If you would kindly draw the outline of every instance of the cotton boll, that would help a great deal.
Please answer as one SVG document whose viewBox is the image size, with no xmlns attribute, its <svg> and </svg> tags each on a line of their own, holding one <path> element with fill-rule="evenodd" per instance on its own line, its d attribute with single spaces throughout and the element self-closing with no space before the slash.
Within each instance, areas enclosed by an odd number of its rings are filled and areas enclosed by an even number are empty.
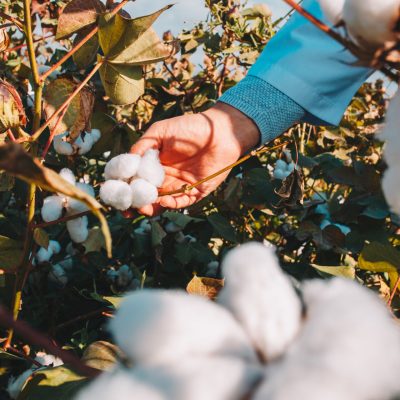
<svg viewBox="0 0 400 400">
<path fill-rule="evenodd" d="M 69 156 L 74 154 L 74 150 L 72 144 L 62 139 L 65 138 L 65 135 L 59 135 L 54 137 L 53 144 L 54 149 L 58 154 L 65 155 Z"/>
<path fill-rule="evenodd" d="M 263 370 L 260 366 L 248 364 L 242 359 L 230 357 L 203 357 L 199 358 L 195 357 L 185 357 L 171 364 L 159 366 L 138 366 L 132 370 L 133 375 L 135 379 L 145 384 L 155 388 L 169 400 L 241 400 L 252 391 L 254 387 L 263 376 Z M 132 398 L 136 398 L 133 393 Z"/>
<path fill-rule="evenodd" d="M 284 400 L 294 398 L 313 400 L 329 399 L 336 400 L 358 400 L 373 399 L 388 400 L 400 393 L 400 385 L 397 372 L 400 367 L 400 328 L 391 316 L 385 305 L 377 295 L 353 281 L 336 278 L 328 281 L 315 280 L 305 284 L 303 292 L 307 311 L 307 317 L 299 336 L 283 360 L 268 371 L 267 378 L 260 394 L 255 396 L 255 400 Z"/>
<path fill-rule="evenodd" d="M 122 154 L 115 157 L 108 162 L 105 167 L 105 180 L 111 180 L 113 179 L 118 180 L 128 180 L 134 177 L 137 173 L 141 159 L 139 155 L 135 154 Z"/>
<path fill-rule="evenodd" d="M 43 247 L 40 248 L 36 255 L 36 259 L 38 263 L 42 263 L 47 262 L 50 260 L 53 255 L 53 251 L 51 247 L 49 245 L 48 249 L 47 249 Z"/>
<path fill-rule="evenodd" d="M 58 241 L 50 240 L 49 243 L 49 247 L 53 252 L 53 254 L 59 254 L 61 250 L 61 246 L 59 242 Z"/>
<path fill-rule="evenodd" d="M 84 139 L 81 140 L 78 146 L 79 147 L 78 154 L 81 155 L 87 154 L 92 148 L 95 142 L 93 136 L 90 134 L 86 134 L 84 138 Z"/>
<path fill-rule="evenodd" d="M 385 171 L 382 181 L 382 188 L 387 202 L 390 207 L 391 211 L 399 215 L 400 215 L 400 190 L 399 192 L 400 165 L 391 167 Z"/>
<path fill-rule="evenodd" d="M 102 135 L 100 130 L 98 129 L 92 129 L 90 133 L 92 136 L 94 144 L 95 143 L 99 141 L 101 137 L 101 135 Z"/>
<path fill-rule="evenodd" d="M 327 19 L 334 25 L 338 24 L 342 18 L 344 4 L 346 0 L 318 0 L 322 9 L 323 12 Z"/>
<path fill-rule="evenodd" d="M 154 185 L 143 179 L 136 179 L 130 184 L 131 194 L 132 192 L 131 205 L 134 208 L 139 208 L 147 205 L 152 204 L 157 200 L 158 196 L 158 190 Z"/>
<path fill-rule="evenodd" d="M 287 172 L 280 169 L 275 169 L 273 175 L 274 178 L 280 180 L 285 180 L 289 174 Z"/>
<path fill-rule="evenodd" d="M 35 360 L 39 362 L 41 365 L 46 366 L 51 366 L 55 367 L 60 366 L 64 364 L 62 360 L 61 359 L 50 354 L 48 354 L 44 352 L 38 352 L 36 355 Z"/>
<path fill-rule="evenodd" d="M 33 369 L 28 369 L 18 376 L 16 377 L 11 377 L 8 382 L 7 391 L 9 395 L 12 399 L 17 399 L 25 384 L 29 377 L 31 376 L 34 371 Z"/>
<path fill-rule="evenodd" d="M 384 155 L 385 159 L 388 163 L 391 166 L 400 164 L 399 158 L 400 148 L 399 128 L 400 124 L 400 91 L 398 91 L 391 101 L 388 108 L 386 115 L 386 119 L 384 128 L 382 133 L 381 138 L 387 142 L 384 148 Z"/>
<path fill-rule="evenodd" d="M 229 252 L 222 264 L 222 271 L 225 278 L 225 285 L 218 297 L 217 302 L 231 311 L 251 339 L 255 347 L 267 361 L 276 358 L 284 352 L 294 339 L 300 328 L 302 309 L 301 303 L 289 279 L 283 272 L 280 267 L 273 248 L 255 242 L 242 245 Z"/>
<path fill-rule="evenodd" d="M 116 180 L 108 180 L 101 186 L 100 193 L 100 197 L 103 202 L 108 205 L 112 207 L 121 211 L 125 211 L 130 208 L 132 201 L 132 191 L 128 183 L 122 181 Z"/>
<path fill-rule="evenodd" d="M 89 235 L 88 226 L 88 219 L 87 216 L 85 216 L 71 220 L 66 223 L 66 226 L 70 236 L 71 240 L 76 243 L 82 243 L 87 239 Z"/>
<path fill-rule="evenodd" d="M 70 198 L 68 200 L 68 204 L 67 209 L 69 214 L 78 214 L 89 210 L 88 206 L 84 203 L 83 202 L 76 199 Z M 90 185 L 85 183 L 78 182 L 76 185 L 77 188 L 83 191 L 87 194 L 92 197 L 95 197 L 95 192 L 93 186 Z"/>
<path fill-rule="evenodd" d="M 62 214 L 63 210 L 63 200 L 64 199 L 59 196 L 55 195 L 48 197 L 44 199 L 43 205 L 41 211 L 41 215 L 44 222 L 51 222 L 56 220 L 60 218 Z"/>
<path fill-rule="evenodd" d="M 59 173 L 60 177 L 62 178 L 71 184 L 74 185 L 76 184 L 76 178 L 74 174 L 71 170 L 67 168 L 63 168 Z"/>
<path fill-rule="evenodd" d="M 400 16 L 400 0 L 346 0 L 343 11 L 343 20 L 345 21 L 347 29 L 351 37 L 357 42 L 366 47 L 370 46 L 374 46 L 378 47 L 389 41 L 394 41 L 398 38 L 395 32 L 396 26 Z"/>
<path fill-rule="evenodd" d="M 157 187 L 161 187 L 164 181 L 165 177 L 165 171 L 159 159 L 159 150 L 149 149 L 144 155 L 141 160 L 137 174 L 138 177 L 144 179 L 149 182 L 153 185 Z"/>
<path fill-rule="evenodd" d="M 142 290 L 126 296 L 115 316 L 110 322 L 110 329 L 117 343 L 121 348 L 134 363 L 151 364 L 170 363 L 175 361 L 198 356 L 217 355 L 235 356 L 247 360 L 254 361 L 256 357 L 251 345 L 242 329 L 228 311 L 206 299 L 198 296 L 190 296 L 184 292 L 157 290 Z"/>
</svg>

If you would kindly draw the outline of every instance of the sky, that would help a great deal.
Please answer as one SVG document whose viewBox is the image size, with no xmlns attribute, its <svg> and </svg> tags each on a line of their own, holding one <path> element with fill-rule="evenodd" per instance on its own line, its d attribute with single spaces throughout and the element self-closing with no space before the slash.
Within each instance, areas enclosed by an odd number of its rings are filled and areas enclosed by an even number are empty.
<svg viewBox="0 0 400 400">
<path fill-rule="evenodd" d="M 160 34 L 167 30 L 171 30 L 175 34 L 179 33 L 182 29 L 186 28 L 188 29 L 206 17 L 207 13 L 203 0 L 154 0 L 150 1 L 146 0 L 137 0 L 129 4 L 126 9 L 134 17 L 148 14 L 157 10 L 170 3 L 175 3 L 174 7 L 163 14 L 159 19 L 154 26 L 157 31 Z M 248 5 L 259 3 L 264 3 L 271 7 L 276 19 L 277 18 L 282 15 L 288 8 L 283 0 L 250 0 Z"/>
</svg>

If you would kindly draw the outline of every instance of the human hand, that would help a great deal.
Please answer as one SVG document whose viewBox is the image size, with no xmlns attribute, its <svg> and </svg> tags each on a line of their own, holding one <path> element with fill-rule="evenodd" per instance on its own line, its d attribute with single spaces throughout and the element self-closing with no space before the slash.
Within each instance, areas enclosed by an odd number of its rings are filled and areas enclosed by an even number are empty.
<svg viewBox="0 0 400 400">
<path fill-rule="evenodd" d="M 259 130 L 252 120 L 236 109 L 224 103 L 217 103 L 215 106 L 203 113 L 186 115 L 155 123 L 131 149 L 132 153 L 143 155 L 146 150 L 152 148 L 160 150 L 160 159 L 165 168 L 166 176 L 161 192 L 169 192 L 181 189 L 185 185 L 191 185 L 236 162 L 242 154 L 246 153 L 259 143 Z M 187 207 L 204 198 L 218 187 L 227 178 L 229 171 L 209 181 L 205 182 L 188 192 L 175 195 L 167 195 L 159 197 L 156 204 L 150 205 L 137 210 L 143 214 L 150 216 L 160 213 L 163 208 L 179 209 Z"/>
</svg>

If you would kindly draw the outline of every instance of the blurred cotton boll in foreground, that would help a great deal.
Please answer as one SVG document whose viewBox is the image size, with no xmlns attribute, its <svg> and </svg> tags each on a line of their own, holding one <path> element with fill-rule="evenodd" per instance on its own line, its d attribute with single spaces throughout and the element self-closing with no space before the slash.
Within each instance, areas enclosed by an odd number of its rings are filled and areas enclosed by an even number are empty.
<svg viewBox="0 0 400 400">
<path fill-rule="evenodd" d="M 150 364 L 158 364 L 169 363 L 191 357 L 213 355 L 235 356 L 248 361 L 256 361 L 256 356 L 250 342 L 241 327 L 227 310 L 203 298 L 195 296 L 190 296 L 184 292 L 157 290 L 144 290 L 133 293 L 125 298 L 115 316 L 110 322 L 110 329 L 117 343 L 133 363 Z"/>
<path fill-rule="evenodd" d="M 334 25 L 338 24 L 342 18 L 345 0 L 318 0 L 318 3 L 319 2 L 323 12 L 327 19 Z"/>
<path fill-rule="evenodd" d="M 267 370 L 267 378 L 255 397 L 255 400 L 279 400 L 296 399 L 319 400 L 323 399 L 342 400 L 366 400 L 373 399 L 388 400 L 400 393 L 400 382 L 398 378 L 398 372 L 400 368 L 400 334 L 399 327 L 393 319 L 385 305 L 377 295 L 354 282 L 338 278 L 328 281 L 317 280 L 306 283 L 303 291 L 307 314 L 305 322 L 299 337 L 288 351 L 283 360 L 269 366 Z"/>
<path fill-rule="evenodd" d="M 385 42 L 394 41 L 398 38 L 397 27 L 400 16 L 400 0 L 346 0 L 343 11 L 343 19 L 346 25 L 347 30 L 352 39 L 364 47 L 374 46 L 378 47 L 384 45 Z"/>
<path fill-rule="evenodd" d="M 301 303 L 289 279 L 281 269 L 273 247 L 268 247 L 256 242 L 242 245 L 229 252 L 222 264 L 222 273 L 225 278 L 225 285 L 218 297 L 218 303 L 229 309 L 245 330 L 251 339 L 254 346 L 263 356 L 265 360 L 273 359 L 281 355 L 293 340 L 300 328 L 302 308 Z"/>
</svg>

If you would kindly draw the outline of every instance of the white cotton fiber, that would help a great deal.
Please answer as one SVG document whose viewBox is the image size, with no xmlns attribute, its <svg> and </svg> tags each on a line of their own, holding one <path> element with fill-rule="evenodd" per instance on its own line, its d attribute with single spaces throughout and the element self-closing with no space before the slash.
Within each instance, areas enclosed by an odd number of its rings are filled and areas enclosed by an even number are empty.
<svg viewBox="0 0 400 400">
<path fill-rule="evenodd" d="M 140 162 L 139 168 L 137 172 L 137 177 L 144 179 L 152 184 L 157 187 L 161 187 L 164 181 L 165 177 L 165 171 L 159 159 L 159 151 L 154 149 L 149 149 L 143 156 Z"/>
<path fill-rule="evenodd" d="M 71 240 L 76 243 L 82 243 L 87 239 L 89 234 L 88 227 L 88 219 L 87 216 L 85 216 L 71 220 L 66 223 L 66 226 L 70 236 Z"/>
<path fill-rule="evenodd" d="M 70 184 L 75 185 L 76 181 L 76 178 L 74 174 L 71 170 L 67 168 L 63 168 L 59 173 L 60 176 L 65 180 L 70 183 Z"/>
<path fill-rule="evenodd" d="M 398 378 L 398 372 L 400 368 L 400 328 L 391 315 L 382 300 L 374 293 L 352 281 L 339 278 L 327 281 L 317 280 L 304 284 L 304 298 L 307 309 L 307 317 L 299 336 L 283 360 L 268 368 L 266 380 L 254 398 L 256 400 L 285 400 L 289 399 L 326 400 L 367 400 L 371 399 L 388 400 L 400 393 L 400 382 Z"/>
<path fill-rule="evenodd" d="M 38 352 L 36 355 L 35 360 L 37 361 L 44 366 L 51 366 L 55 367 L 63 365 L 63 361 L 59 358 L 47 353 L 43 352 Z"/>
<path fill-rule="evenodd" d="M 61 246 L 59 242 L 54 240 L 50 240 L 49 243 L 49 247 L 53 252 L 53 254 L 59 254 L 61 250 Z"/>
<path fill-rule="evenodd" d="M 381 46 L 386 42 L 396 40 L 397 36 L 395 31 L 400 15 L 400 0 L 346 0 L 343 11 L 343 19 L 349 34 L 355 41 L 366 47 L 375 46 Z"/>
<path fill-rule="evenodd" d="M 41 211 L 41 215 L 44 222 L 51 222 L 56 220 L 60 218 L 62 214 L 64 203 L 63 205 L 63 200 L 64 199 L 59 196 L 55 195 L 48 197 L 44 199 L 43 204 Z"/>
<path fill-rule="evenodd" d="M 53 254 L 53 250 L 49 245 L 47 249 L 43 247 L 40 248 L 36 254 L 36 259 L 38 263 L 42 263 L 47 262 L 50 260 L 54 253 Z"/>
<path fill-rule="evenodd" d="M 252 361 L 256 358 L 255 353 L 243 330 L 227 310 L 204 298 L 197 296 L 191 296 L 184 292 L 157 290 L 142 290 L 133 293 L 125 298 L 115 316 L 110 322 L 110 329 L 117 343 L 133 363 L 152 364 L 167 363 L 188 358 L 211 355 L 232 356 Z"/>
<path fill-rule="evenodd" d="M 289 279 L 281 269 L 273 248 L 255 242 L 242 245 L 229 252 L 222 263 L 222 273 L 225 278 L 225 285 L 218 297 L 217 302 L 230 310 L 252 340 L 254 346 L 263 356 L 267 361 L 282 355 L 298 333 L 300 328 L 302 309 L 301 303 Z"/>
<path fill-rule="evenodd" d="M 132 199 L 132 192 L 129 184 L 123 181 L 115 180 L 108 180 L 102 184 L 100 191 L 100 197 L 103 202 L 108 205 L 121 211 L 125 211 L 131 207 Z"/>
<path fill-rule="evenodd" d="M 400 165 L 396 166 L 390 167 L 385 171 L 382 181 L 382 189 L 384 193 L 387 202 L 390 207 L 391 211 L 399 215 L 400 215 L 400 192 L 399 188 L 400 170 Z"/>
<path fill-rule="evenodd" d="M 101 137 L 101 131 L 98 129 L 92 129 L 90 133 L 93 139 L 94 144 L 95 143 L 99 141 Z"/>
<path fill-rule="evenodd" d="M 83 202 L 76 199 L 70 198 L 68 198 L 68 204 L 67 208 L 68 212 L 70 215 L 74 214 L 78 214 L 89 210 L 88 206 L 84 203 Z M 95 192 L 93 187 L 89 184 L 78 182 L 76 185 L 77 188 L 83 191 L 87 194 L 92 197 L 95 197 Z"/>
<path fill-rule="evenodd" d="M 400 92 L 399 90 L 391 100 L 388 108 L 386 114 L 385 124 L 382 132 L 380 138 L 386 142 L 384 149 L 384 153 L 385 159 L 389 165 L 400 165 L 400 160 L 399 156 L 400 150 L 400 136 L 399 132 L 400 122 Z"/>
<path fill-rule="evenodd" d="M 288 164 L 283 160 L 279 159 L 275 164 L 273 175 L 275 179 L 282 180 L 286 179 L 294 170 L 296 165 L 292 162 Z"/>
<path fill-rule="evenodd" d="M 74 150 L 72 144 L 64 140 L 66 136 L 66 134 L 62 134 L 64 135 L 59 135 L 54 137 L 53 144 L 54 149 L 58 154 L 70 156 L 74 153 Z"/>
<path fill-rule="evenodd" d="M 138 170 L 140 162 L 140 156 L 136 154 L 122 154 L 115 157 L 108 162 L 105 167 L 105 179 L 108 180 L 114 179 L 117 180 L 128 180 L 134 177 Z"/>
<path fill-rule="evenodd" d="M 230 357 L 199 357 L 185 357 L 171 364 L 159 366 L 140 366 L 134 367 L 132 371 L 135 378 L 147 386 L 154 387 L 169 400 L 243 400 L 263 377 L 263 367 L 252 364 L 248 364 L 242 359 Z M 132 398 L 137 399 L 133 393 Z"/>
<path fill-rule="evenodd" d="M 113 399 L 124 400 L 170 400 L 155 389 L 135 379 L 130 371 L 120 366 L 115 368 L 113 371 L 103 373 L 91 383 L 82 390 L 75 398 L 75 400 L 109 400 Z"/>
<path fill-rule="evenodd" d="M 78 147 L 78 154 L 81 155 L 87 154 L 92 148 L 95 142 L 93 136 L 90 134 L 86 133 L 83 139 L 80 135 L 74 144 Z"/>
<path fill-rule="evenodd" d="M 139 208 L 147 205 L 155 203 L 158 197 L 158 190 L 154 185 L 143 179 L 136 179 L 130 184 L 131 194 L 131 207 L 135 208 Z"/>
<path fill-rule="evenodd" d="M 323 12 L 327 19 L 334 25 L 338 24 L 342 18 L 344 4 L 346 0 L 318 0 L 318 2 L 319 2 Z"/>
</svg>

